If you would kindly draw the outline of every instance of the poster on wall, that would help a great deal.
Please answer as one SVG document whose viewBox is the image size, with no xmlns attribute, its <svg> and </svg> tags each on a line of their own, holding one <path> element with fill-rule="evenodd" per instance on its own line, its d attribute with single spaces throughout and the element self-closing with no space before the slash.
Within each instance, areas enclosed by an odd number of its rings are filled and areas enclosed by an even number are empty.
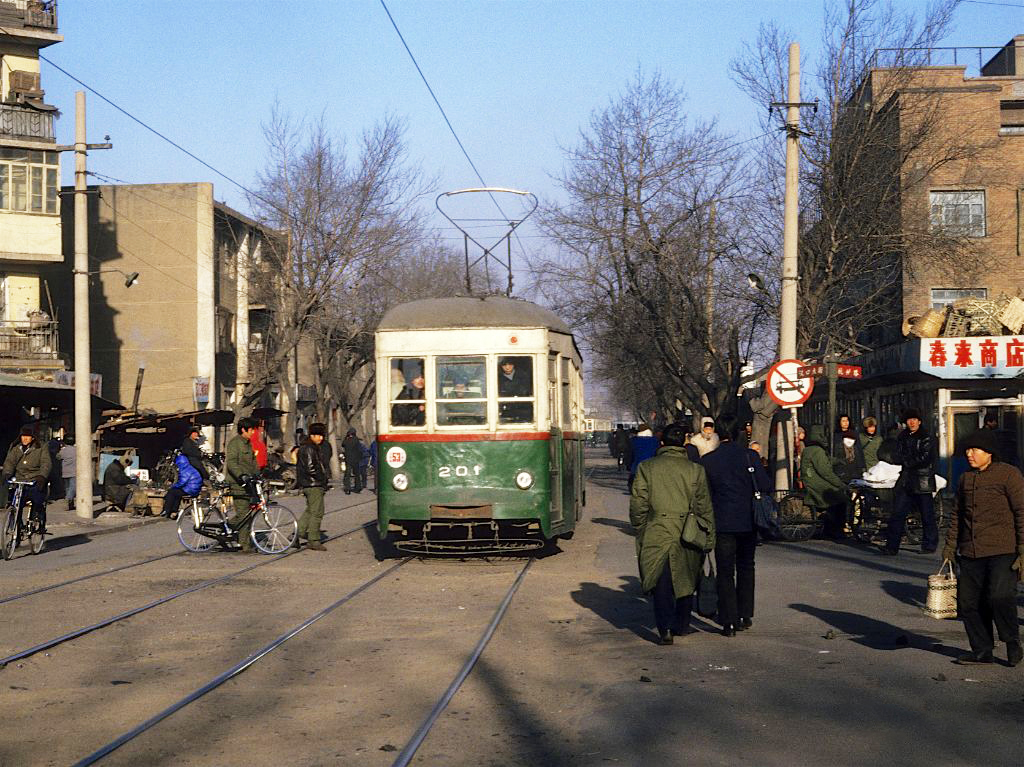
<svg viewBox="0 0 1024 767">
<path fill-rule="evenodd" d="M 194 399 L 197 407 L 204 407 L 209 403 L 210 383 L 210 377 L 205 376 L 194 377 Z"/>
<path fill-rule="evenodd" d="M 55 383 L 65 386 L 73 387 L 75 384 L 75 371 L 55 371 L 54 378 Z M 92 396 L 102 397 L 102 374 L 96 373 L 90 373 L 90 392 Z"/>
</svg>

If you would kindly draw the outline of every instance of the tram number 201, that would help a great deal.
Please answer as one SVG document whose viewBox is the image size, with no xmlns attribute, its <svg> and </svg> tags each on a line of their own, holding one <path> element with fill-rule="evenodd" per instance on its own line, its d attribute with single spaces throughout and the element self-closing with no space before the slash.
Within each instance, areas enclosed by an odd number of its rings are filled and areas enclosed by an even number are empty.
<svg viewBox="0 0 1024 767">
<path fill-rule="evenodd" d="M 443 466 L 439 467 L 438 474 L 439 478 L 479 476 L 483 467 L 477 465 L 470 467 L 462 465 L 456 466 Z"/>
</svg>

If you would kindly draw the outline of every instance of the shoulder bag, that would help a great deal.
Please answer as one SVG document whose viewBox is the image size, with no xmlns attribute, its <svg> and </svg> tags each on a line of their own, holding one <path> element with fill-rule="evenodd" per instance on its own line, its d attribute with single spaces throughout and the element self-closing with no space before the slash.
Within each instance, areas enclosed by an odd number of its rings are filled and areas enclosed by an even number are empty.
<svg viewBox="0 0 1024 767">
<path fill-rule="evenodd" d="M 755 526 L 763 539 L 768 540 L 779 540 L 782 536 L 780 521 L 780 514 L 778 506 L 774 499 L 769 495 L 762 494 L 757 485 L 754 466 L 748 453 L 748 469 L 753 487 L 753 513 Z"/>
</svg>

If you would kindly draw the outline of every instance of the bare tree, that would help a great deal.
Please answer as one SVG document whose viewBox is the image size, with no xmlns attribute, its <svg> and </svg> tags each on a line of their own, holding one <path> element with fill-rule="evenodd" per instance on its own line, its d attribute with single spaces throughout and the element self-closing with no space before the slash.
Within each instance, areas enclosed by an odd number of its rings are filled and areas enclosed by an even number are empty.
<svg viewBox="0 0 1024 767">
<path fill-rule="evenodd" d="M 676 399 L 695 413 L 716 413 L 733 409 L 745 358 L 741 345 L 755 313 L 744 275 L 750 270 L 749 254 L 738 234 L 742 219 L 743 187 L 734 147 L 712 122 L 688 121 L 680 90 L 660 76 L 638 74 L 621 95 L 595 114 L 576 146 L 566 151 L 567 169 L 558 180 L 567 202 L 543 205 L 540 226 L 561 248 L 557 256 L 533 264 L 536 290 L 588 337 L 596 358 L 592 366 L 624 404 L 645 413 L 652 407 L 674 416 Z"/>
<path fill-rule="evenodd" d="M 965 164 L 987 148 L 947 127 L 948 108 L 940 89 L 928 88 L 921 77 L 932 46 L 947 33 L 957 0 L 932 3 L 920 17 L 899 12 L 883 0 L 843 0 L 827 3 L 822 52 L 813 77 L 806 78 L 801 98 L 819 103 L 815 111 L 804 109 L 801 118 L 801 220 L 798 348 L 801 354 L 850 354 L 897 339 L 900 325 L 901 285 L 918 270 L 955 274 L 979 259 L 964 233 L 933 229 L 926 210 L 919 216 L 907 216 L 906 201 L 927 197 L 920 192 L 937 171 Z M 777 131 L 780 115 L 760 110 L 764 132 L 772 136 L 752 159 L 756 174 L 757 204 L 748 210 L 758 223 L 751 231 L 755 246 L 766 254 L 781 252 L 783 158 Z M 761 26 L 759 38 L 731 65 L 735 81 L 761 106 L 785 101 L 786 53 L 791 36 L 770 24 Z M 765 275 L 777 281 L 777 268 Z"/>
</svg>

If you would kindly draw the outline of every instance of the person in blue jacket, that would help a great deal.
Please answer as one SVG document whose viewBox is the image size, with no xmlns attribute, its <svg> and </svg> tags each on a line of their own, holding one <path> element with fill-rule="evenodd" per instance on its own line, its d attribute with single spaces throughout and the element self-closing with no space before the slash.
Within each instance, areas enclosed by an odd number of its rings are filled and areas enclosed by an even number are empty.
<svg viewBox="0 0 1024 767">
<path fill-rule="evenodd" d="M 177 519 L 179 506 L 183 497 L 191 498 L 198 495 L 203 485 L 203 478 L 200 473 L 192 464 L 187 456 L 179 450 L 175 454 L 174 462 L 178 473 L 177 479 L 166 494 L 163 505 L 162 516 L 172 519 Z"/>
<path fill-rule="evenodd" d="M 627 484 L 629 491 L 632 492 L 632 486 L 639 464 L 655 456 L 660 445 L 660 437 L 654 434 L 652 427 L 645 424 L 640 424 L 636 435 L 630 438 L 632 459 L 629 469 Z"/>
</svg>

